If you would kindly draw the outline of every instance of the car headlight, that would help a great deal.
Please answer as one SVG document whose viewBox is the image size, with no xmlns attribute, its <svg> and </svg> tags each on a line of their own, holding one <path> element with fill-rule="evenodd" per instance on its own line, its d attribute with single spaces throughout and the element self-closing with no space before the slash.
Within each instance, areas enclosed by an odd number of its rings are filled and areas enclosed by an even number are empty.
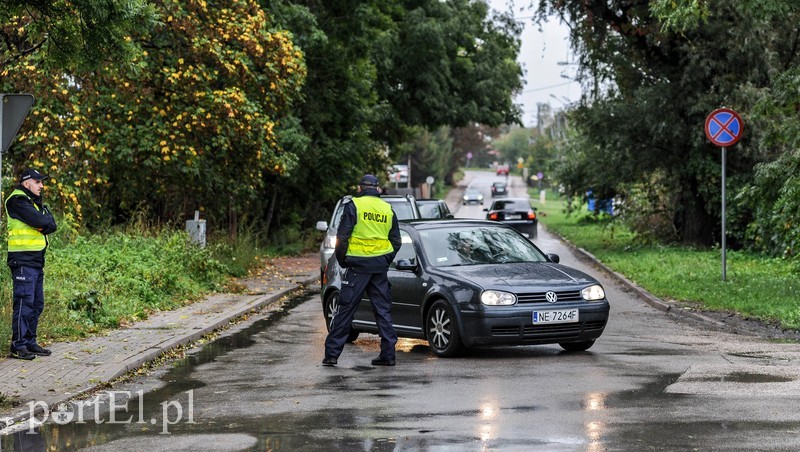
<svg viewBox="0 0 800 452">
<path fill-rule="evenodd" d="M 506 292 L 490 290 L 485 290 L 481 295 L 481 300 L 483 304 L 490 306 L 501 306 L 512 305 L 516 303 L 516 297 L 514 294 Z"/>
<path fill-rule="evenodd" d="M 337 238 L 334 234 L 334 236 L 326 236 L 324 240 L 324 247 L 327 248 L 335 248 L 337 240 Z"/>
<path fill-rule="evenodd" d="M 478 200 L 483 200 L 483 196 L 482 195 L 478 195 Z"/>
<path fill-rule="evenodd" d="M 599 285 L 593 285 L 582 289 L 581 294 L 582 298 L 588 301 L 595 301 L 600 300 L 605 298 L 604 289 Z"/>
<path fill-rule="evenodd" d="M 466 200 L 464 201 L 468 200 L 468 196 L 464 195 L 463 198 L 463 200 Z"/>
</svg>

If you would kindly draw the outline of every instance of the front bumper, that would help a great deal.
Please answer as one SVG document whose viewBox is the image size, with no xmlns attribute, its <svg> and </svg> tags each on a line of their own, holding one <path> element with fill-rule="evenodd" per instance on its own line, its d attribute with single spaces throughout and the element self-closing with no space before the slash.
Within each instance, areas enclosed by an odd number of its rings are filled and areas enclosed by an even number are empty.
<svg viewBox="0 0 800 452">
<path fill-rule="evenodd" d="M 610 307 L 607 301 L 586 303 L 557 305 L 526 305 L 524 309 L 488 309 L 481 311 L 462 311 L 462 340 L 465 346 L 547 344 L 590 341 L 598 338 L 602 335 L 609 316 Z M 579 308 L 578 323 L 532 324 L 533 310 L 570 309 Z"/>
</svg>

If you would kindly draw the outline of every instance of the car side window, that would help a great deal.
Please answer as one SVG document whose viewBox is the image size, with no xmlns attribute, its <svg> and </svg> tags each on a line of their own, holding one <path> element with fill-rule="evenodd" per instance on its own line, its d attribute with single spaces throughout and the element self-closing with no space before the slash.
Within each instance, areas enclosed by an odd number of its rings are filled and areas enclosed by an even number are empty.
<svg viewBox="0 0 800 452">
<path fill-rule="evenodd" d="M 416 253 L 414 248 L 414 244 L 410 235 L 406 232 L 401 230 L 400 233 L 401 237 L 402 245 L 390 266 L 390 268 L 395 268 L 398 260 L 404 259 L 408 260 L 412 259 L 416 259 Z"/>
<path fill-rule="evenodd" d="M 409 219 L 413 219 L 414 215 L 411 207 L 406 201 L 401 203 L 391 203 L 396 216 L 397 216 L 398 220 Z"/>
</svg>

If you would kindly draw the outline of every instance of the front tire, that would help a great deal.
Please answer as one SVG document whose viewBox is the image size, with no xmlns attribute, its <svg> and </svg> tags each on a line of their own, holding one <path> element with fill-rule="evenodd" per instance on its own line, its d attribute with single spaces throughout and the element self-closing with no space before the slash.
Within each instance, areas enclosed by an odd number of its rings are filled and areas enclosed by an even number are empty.
<svg viewBox="0 0 800 452">
<path fill-rule="evenodd" d="M 454 357 L 461 353 L 463 346 L 460 339 L 460 335 L 454 311 L 451 305 L 444 300 L 436 300 L 426 314 L 425 326 L 426 336 L 431 349 L 437 356 L 444 357 Z"/>
<path fill-rule="evenodd" d="M 326 322 L 326 328 L 328 332 L 330 332 L 334 314 L 338 311 L 339 295 L 339 291 L 335 290 L 329 294 L 323 307 L 323 311 Z M 360 333 L 359 331 L 352 328 L 351 325 L 347 340 L 348 343 L 354 342 L 358 337 Z"/>
<path fill-rule="evenodd" d="M 588 350 L 595 342 L 595 340 L 590 340 L 590 341 L 567 343 L 562 343 L 558 344 L 566 351 L 571 352 L 580 352 Z"/>
</svg>

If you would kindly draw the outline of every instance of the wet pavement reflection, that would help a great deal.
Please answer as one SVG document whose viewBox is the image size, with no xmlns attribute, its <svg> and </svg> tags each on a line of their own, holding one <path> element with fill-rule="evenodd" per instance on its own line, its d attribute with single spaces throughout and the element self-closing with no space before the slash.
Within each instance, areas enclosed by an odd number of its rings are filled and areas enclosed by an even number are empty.
<svg viewBox="0 0 800 452">
<path fill-rule="evenodd" d="M 739 351 L 740 357 L 691 345 L 686 331 L 673 335 L 671 323 L 658 331 L 650 324 L 633 340 L 627 331 L 613 330 L 588 352 L 566 353 L 557 346 L 537 346 L 473 349 L 461 358 L 441 359 L 431 353 L 425 341 L 404 339 L 398 343 L 398 367 L 379 369 L 368 364 L 380 348 L 377 336 L 364 335 L 347 347 L 336 368 L 320 367 L 324 327 L 319 297 L 289 301 L 281 310 L 195 350 L 156 375 L 129 382 L 102 393 L 103 399 L 81 406 L 84 422 L 76 422 L 75 403 L 60 414 L 73 414 L 72 422 L 63 425 L 52 412 L 51 421 L 28 434 L 27 429 L 2 438 L 2 450 L 235 450 L 372 451 L 427 450 L 462 451 L 503 450 L 520 451 L 680 449 L 793 449 L 800 422 L 791 407 L 797 395 L 758 397 L 759 391 L 795 383 L 790 372 L 771 371 L 766 358 L 754 361 L 762 352 Z M 730 396 L 672 391 L 679 384 L 714 388 L 720 385 L 735 385 L 743 393 Z M 694 340 L 706 347 L 716 347 L 704 334 Z M 737 359 L 759 368 L 749 369 L 731 364 Z M 94 412 L 99 405 L 122 408 L 114 411 Z"/>
</svg>

